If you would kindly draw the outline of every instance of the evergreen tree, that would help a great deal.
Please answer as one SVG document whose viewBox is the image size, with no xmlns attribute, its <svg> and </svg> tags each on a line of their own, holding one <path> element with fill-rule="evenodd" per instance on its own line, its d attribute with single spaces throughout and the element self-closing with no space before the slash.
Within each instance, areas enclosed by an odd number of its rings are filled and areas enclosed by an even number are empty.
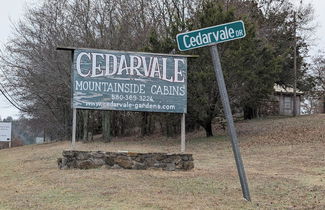
<svg viewBox="0 0 325 210">
<path fill-rule="evenodd" d="M 273 90 L 273 86 L 280 68 L 278 59 L 273 50 L 256 37 L 255 28 L 253 24 L 248 21 L 244 21 L 246 25 L 246 38 L 217 45 L 220 52 L 222 66 L 230 99 L 233 109 L 244 110 L 246 118 L 256 117 L 258 108 Z M 212 120 L 222 113 L 221 105 L 219 97 L 210 54 L 208 48 L 196 49 L 194 53 L 201 56 L 190 64 L 188 84 L 189 92 L 189 114 L 191 118 L 196 119 L 197 123 L 204 127 L 207 136 L 212 136 Z M 232 9 L 225 10 L 223 6 L 212 1 L 204 1 L 200 10 L 192 19 L 190 29 L 196 29 L 229 22 L 236 20 L 235 14 Z"/>
</svg>

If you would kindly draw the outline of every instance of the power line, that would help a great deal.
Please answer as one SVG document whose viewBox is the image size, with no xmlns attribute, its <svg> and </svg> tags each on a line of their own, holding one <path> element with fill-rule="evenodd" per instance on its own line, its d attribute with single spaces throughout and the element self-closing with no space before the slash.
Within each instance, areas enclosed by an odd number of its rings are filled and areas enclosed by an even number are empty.
<svg viewBox="0 0 325 210">
<path fill-rule="evenodd" d="M 18 106 L 19 106 L 19 104 L 16 100 L 16 99 L 12 97 L 1 82 L 0 83 L 0 84 L 2 88 L 2 89 L 13 102 Z"/>
<path fill-rule="evenodd" d="M 2 94 L 14 107 L 23 112 L 25 112 L 25 110 L 24 110 L 17 105 L 12 102 L 5 94 L 3 90 L 0 88 L 0 91 Z"/>
</svg>

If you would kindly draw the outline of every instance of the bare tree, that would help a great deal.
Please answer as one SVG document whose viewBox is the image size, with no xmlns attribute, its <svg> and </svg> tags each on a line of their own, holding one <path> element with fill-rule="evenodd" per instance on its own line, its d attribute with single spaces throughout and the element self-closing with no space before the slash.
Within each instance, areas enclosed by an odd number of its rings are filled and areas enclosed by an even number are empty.
<svg viewBox="0 0 325 210">
<path fill-rule="evenodd" d="M 5 46 L 4 51 L 0 54 L 1 76 L 6 79 L 6 87 L 23 111 L 33 118 L 33 123 L 53 139 L 65 137 L 69 138 L 71 126 L 71 69 L 71 54 L 67 52 L 57 51 L 56 46 L 99 48 L 103 49 L 137 51 L 146 51 L 168 53 L 176 51 L 176 44 L 175 37 L 177 33 L 194 28 L 197 25 L 191 23 L 203 3 L 208 1 L 215 4 L 220 4 L 224 11 L 234 11 L 234 17 L 239 18 L 245 17 L 251 23 L 256 25 L 258 38 L 274 48 L 283 64 L 283 69 L 290 65 L 290 55 L 287 50 L 290 42 L 287 37 L 291 37 L 290 20 L 287 10 L 290 6 L 289 0 L 267 0 L 253 1 L 231 0 L 196 0 L 192 1 L 180 0 L 43 0 L 39 5 L 28 8 L 23 19 L 15 25 L 13 37 Z M 89 132 L 95 134 L 104 131 L 106 140 L 111 135 L 127 135 L 142 126 L 143 134 L 152 132 L 156 129 L 147 124 L 158 120 L 164 133 L 171 135 L 178 131 L 177 116 L 165 114 L 145 114 L 134 112 L 115 112 L 79 111 L 78 116 L 82 119 L 78 126 L 80 139 L 85 139 Z M 233 90 L 240 89 L 242 84 L 233 82 Z M 218 104 L 215 98 L 210 100 L 216 108 Z M 278 46 L 277 42 L 278 37 L 282 40 Z M 301 13 L 304 18 L 308 10 Z M 144 123 L 139 127 L 139 121 Z M 302 47 L 304 42 L 300 41 Z"/>
</svg>

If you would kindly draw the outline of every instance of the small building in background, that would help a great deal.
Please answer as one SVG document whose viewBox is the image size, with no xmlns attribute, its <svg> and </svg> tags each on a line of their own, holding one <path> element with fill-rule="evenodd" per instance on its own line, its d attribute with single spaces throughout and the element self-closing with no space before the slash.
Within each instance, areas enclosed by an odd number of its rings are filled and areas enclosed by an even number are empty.
<svg viewBox="0 0 325 210">
<path fill-rule="evenodd" d="M 270 96 L 268 100 L 264 101 L 260 111 L 261 116 L 271 116 L 280 115 L 293 116 L 293 109 L 294 109 L 293 105 L 294 97 L 293 88 L 284 88 L 278 85 L 274 85 L 274 91 L 273 95 Z M 301 103 L 303 99 L 302 96 L 303 96 L 303 92 L 299 90 L 296 90 L 296 114 L 299 115 L 301 114 Z"/>
<path fill-rule="evenodd" d="M 35 143 L 38 144 L 43 144 L 44 142 L 44 137 L 36 137 L 35 139 Z"/>
<path fill-rule="evenodd" d="M 297 89 L 296 92 L 296 98 L 294 99 L 294 93 L 293 88 L 284 88 L 278 85 L 275 85 L 274 88 L 274 95 L 278 102 L 279 102 L 278 106 L 279 110 L 279 115 L 284 115 L 291 116 L 293 115 L 294 105 L 294 100 L 297 100 L 296 101 L 296 107 L 295 107 L 297 116 L 298 115 L 300 115 L 301 111 L 301 105 L 303 92 Z"/>
</svg>

